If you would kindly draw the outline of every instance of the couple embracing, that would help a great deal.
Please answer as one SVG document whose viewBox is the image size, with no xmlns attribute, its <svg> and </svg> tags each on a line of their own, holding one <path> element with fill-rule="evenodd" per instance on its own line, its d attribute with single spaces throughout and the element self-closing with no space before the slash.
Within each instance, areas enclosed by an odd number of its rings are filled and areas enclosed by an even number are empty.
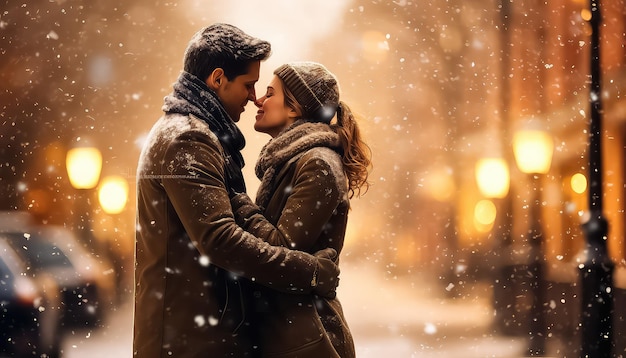
<svg viewBox="0 0 626 358">
<path fill-rule="evenodd" d="M 134 338 L 133 349 L 136 357 L 355 357 L 354 344 L 336 293 L 339 277 L 338 258 L 342 250 L 351 198 L 367 190 L 370 153 L 360 134 L 357 123 L 349 107 L 341 100 L 337 78 L 321 64 L 312 62 L 287 63 L 277 68 L 262 97 L 256 98 L 255 85 L 259 78 L 261 62 L 270 57 L 271 45 L 228 24 L 215 24 L 198 31 L 188 44 L 184 58 L 184 68 L 163 105 L 164 114 L 153 126 L 139 159 L 137 181 L 137 220 L 135 266 Z M 242 171 L 245 140 L 236 124 L 249 100 L 258 107 L 254 129 L 272 136 L 259 155 L 254 171 L 261 182 L 255 202 L 247 196 Z"/>
</svg>

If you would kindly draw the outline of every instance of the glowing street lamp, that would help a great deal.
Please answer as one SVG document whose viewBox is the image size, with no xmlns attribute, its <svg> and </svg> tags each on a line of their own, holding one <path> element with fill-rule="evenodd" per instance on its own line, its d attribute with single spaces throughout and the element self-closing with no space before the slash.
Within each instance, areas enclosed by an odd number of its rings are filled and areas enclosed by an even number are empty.
<svg viewBox="0 0 626 358">
<path fill-rule="evenodd" d="M 529 174 L 546 174 L 549 170 L 551 165 L 553 149 L 553 141 L 549 133 L 542 130 L 534 129 L 524 130 L 515 133 L 513 137 L 513 146 L 516 162 L 520 171 Z"/>
<path fill-rule="evenodd" d="M 69 150 L 66 157 L 66 163 L 69 179 L 72 186 L 77 189 L 93 189 L 98 183 L 102 165 L 102 157 L 100 151 L 94 147 L 77 147 Z"/>
<path fill-rule="evenodd" d="M 546 325 L 544 304 L 546 300 L 546 295 L 544 275 L 544 257 L 542 251 L 542 233 L 540 221 L 541 206 L 540 185 L 539 180 L 540 176 L 549 172 L 552 159 L 554 143 L 548 132 L 533 128 L 520 130 L 513 135 L 513 150 L 518 168 L 524 173 L 530 175 L 533 181 L 533 197 L 529 219 L 531 223 L 530 234 L 530 249 L 531 261 L 529 265 L 529 271 L 534 275 L 532 308 L 531 310 L 529 352 L 531 356 L 543 355 L 545 351 Z"/>
<path fill-rule="evenodd" d="M 128 200 L 129 186 L 127 181 L 122 176 L 111 175 L 113 176 L 108 176 L 102 179 L 99 189 L 98 194 L 100 205 L 105 212 L 109 214 L 118 214 L 123 211 Z"/>
<path fill-rule="evenodd" d="M 496 216 L 496 212 L 497 212 L 495 204 L 489 199 L 484 199 L 477 202 L 474 208 L 474 226 L 478 231 L 483 232 L 487 232 L 492 229 Z"/>
<path fill-rule="evenodd" d="M 479 160 L 476 164 L 475 172 L 477 184 L 482 195 L 487 198 L 493 198 L 500 199 L 506 197 L 509 190 L 510 176 L 508 166 L 506 162 L 503 158 L 484 158 Z"/>
</svg>

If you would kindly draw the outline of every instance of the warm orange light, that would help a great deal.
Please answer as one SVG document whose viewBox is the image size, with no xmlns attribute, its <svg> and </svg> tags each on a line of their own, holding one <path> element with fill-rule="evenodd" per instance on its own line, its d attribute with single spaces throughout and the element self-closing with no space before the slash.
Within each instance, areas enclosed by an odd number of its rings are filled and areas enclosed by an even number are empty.
<svg viewBox="0 0 626 358">
<path fill-rule="evenodd" d="M 127 202 L 129 189 L 128 183 L 122 176 L 107 176 L 102 181 L 99 188 L 99 199 L 101 207 L 106 213 L 113 214 L 117 214 L 123 211 Z"/>
<path fill-rule="evenodd" d="M 587 188 L 587 179 L 584 174 L 580 173 L 576 173 L 571 177 L 570 181 L 570 185 L 573 191 L 578 194 L 581 194 L 585 192 Z"/>
<path fill-rule="evenodd" d="M 99 150 L 93 147 L 77 147 L 69 150 L 66 157 L 66 163 L 68 175 L 72 186 L 77 189 L 91 189 L 97 186 L 102 166 L 102 156 Z"/>
<path fill-rule="evenodd" d="M 474 208 L 474 225 L 476 229 L 480 232 L 487 232 L 492 228 L 495 221 L 497 210 L 495 204 L 490 200 L 481 200 L 477 202 Z"/>
<path fill-rule="evenodd" d="M 506 161 L 502 158 L 482 158 L 476 164 L 475 173 L 477 184 L 482 195 L 487 198 L 503 198 L 508 194 L 510 182 L 510 175 Z"/>
<path fill-rule="evenodd" d="M 529 174 L 546 174 L 549 170 L 551 165 L 553 150 L 553 139 L 547 132 L 540 130 L 520 130 L 514 134 L 513 141 L 513 146 L 515 158 L 519 169 L 523 172 Z"/>
<path fill-rule="evenodd" d="M 582 9 L 580 13 L 582 19 L 586 21 L 590 21 L 592 17 L 592 14 L 590 10 L 585 8 L 586 9 Z"/>
</svg>

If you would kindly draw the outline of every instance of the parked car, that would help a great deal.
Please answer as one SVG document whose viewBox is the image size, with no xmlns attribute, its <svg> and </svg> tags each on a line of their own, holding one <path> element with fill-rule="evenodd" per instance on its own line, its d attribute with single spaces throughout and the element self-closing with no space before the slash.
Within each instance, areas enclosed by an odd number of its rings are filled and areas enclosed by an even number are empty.
<svg viewBox="0 0 626 358">
<path fill-rule="evenodd" d="M 34 222 L 29 213 L 22 211 L 0 211 L 0 238 L 5 238 L 26 263 L 30 276 L 35 277 L 45 274 L 51 276 L 57 283 L 61 299 L 59 306 L 61 314 L 61 325 L 66 328 L 99 326 L 105 318 L 116 298 L 116 285 L 115 270 L 110 260 L 103 256 L 90 252 L 72 231 L 62 226 L 56 225 L 40 225 Z"/>
<path fill-rule="evenodd" d="M 59 287 L 61 298 L 61 325 L 66 328 L 99 326 L 112 307 L 115 299 L 115 273 L 111 264 L 105 259 L 97 260 L 78 240 L 72 231 L 60 226 L 50 225 L 36 225 L 27 230 L 13 232 L 0 232 L 0 238 L 4 237 L 23 258 L 27 263 L 33 277 L 45 273 L 53 277 Z"/>
<path fill-rule="evenodd" d="M 0 357 L 15 357 L 36 356 L 59 357 L 61 337 L 60 330 L 60 311 L 56 308 L 60 303 L 59 291 L 53 278 L 46 274 L 42 274 L 37 277 L 31 277 L 24 262 L 13 248 L 6 240 L 0 239 Z"/>
</svg>

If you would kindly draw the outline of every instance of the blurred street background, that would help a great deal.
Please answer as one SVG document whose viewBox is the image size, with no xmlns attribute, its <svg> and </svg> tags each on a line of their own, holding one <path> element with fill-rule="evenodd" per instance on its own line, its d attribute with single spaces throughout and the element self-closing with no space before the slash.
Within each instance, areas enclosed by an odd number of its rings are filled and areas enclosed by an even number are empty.
<svg viewBox="0 0 626 358">
<path fill-rule="evenodd" d="M 469 299 L 450 300 L 432 284 L 431 280 L 424 276 L 407 287 L 405 281 L 397 277 L 388 276 L 370 264 L 346 263 L 343 267 L 338 295 L 343 305 L 351 330 L 355 337 L 357 356 L 361 358 L 398 357 L 482 358 L 486 357 L 515 358 L 527 356 L 525 339 L 518 337 L 504 337 L 493 333 L 493 309 L 486 295 Z M 130 302 L 124 302 L 115 311 L 101 330 L 76 330 L 63 342 L 64 357 L 79 358 L 87 355 L 91 358 L 130 357 L 132 350 L 132 310 Z"/>
<path fill-rule="evenodd" d="M 373 153 L 372 187 L 362 198 L 353 200 L 342 263 L 340 297 L 355 336 L 359 357 L 506 357 L 535 356 L 580 357 L 590 344 L 612 357 L 624 356 L 626 273 L 625 179 L 626 158 L 626 1 L 601 0 L 601 18 L 597 1 L 427 0 L 218 1 L 212 0 L 155 1 L 141 0 L 38 0 L 4 2 L 0 14 L 0 271 L 11 294 L 2 300 L 18 307 L 1 317 L 17 330 L 1 329 L 0 344 L 34 342 L 63 352 L 63 357 L 129 356 L 135 219 L 135 168 L 143 142 L 182 67 L 183 52 L 193 33 L 213 22 L 228 22 L 272 43 L 273 55 L 262 66 L 257 92 L 262 94 L 276 67 L 288 61 L 309 60 L 321 62 L 338 76 L 344 101 L 359 115 L 362 132 Z M 238 123 L 247 139 L 244 174 L 252 197 L 260 184 L 253 171 L 259 151 L 270 137 L 253 131 L 255 108 L 251 102 Z"/>
</svg>

